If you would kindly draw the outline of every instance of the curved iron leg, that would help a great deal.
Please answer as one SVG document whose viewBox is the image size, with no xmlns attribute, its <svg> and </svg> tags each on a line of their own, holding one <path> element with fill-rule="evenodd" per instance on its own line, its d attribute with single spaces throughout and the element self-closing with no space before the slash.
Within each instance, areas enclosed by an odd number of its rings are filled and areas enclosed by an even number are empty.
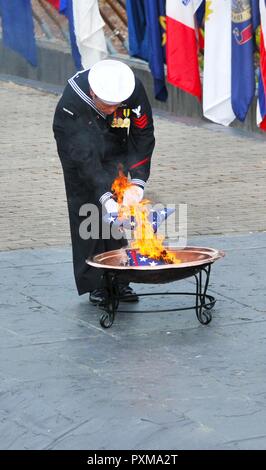
<svg viewBox="0 0 266 470">
<path fill-rule="evenodd" d="M 106 328 L 110 328 L 113 324 L 115 317 L 115 315 L 119 305 L 119 294 L 118 290 L 116 286 L 116 278 L 114 274 L 105 271 L 104 276 L 105 292 L 105 306 L 104 306 L 106 313 L 102 314 L 100 318 L 100 323 L 102 327 Z"/>
<path fill-rule="evenodd" d="M 196 306 L 195 304 L 196 315 L 200 323 L 206 325 L 212 320 L 212 315 L 210 311 L 213 307 L 216 301 L 214 297 L 207 295 L 207 291 L 209 283 L 211 267 L 211 263 L 205 268 L 201 269 L 199 273 L 195 275 L 196 283 Z M 205 271 L 206 277 L 204 288 L 202 284 L 202 271 Z"/>
</svg>

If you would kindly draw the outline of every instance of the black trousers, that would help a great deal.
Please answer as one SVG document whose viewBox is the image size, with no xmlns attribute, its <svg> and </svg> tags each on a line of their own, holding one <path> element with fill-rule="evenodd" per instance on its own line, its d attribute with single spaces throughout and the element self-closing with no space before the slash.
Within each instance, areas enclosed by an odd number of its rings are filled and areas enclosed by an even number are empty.
<svg viewBox="0 0 266 470">
<path fill-rule="evenodd" d="M 102 206 L 96 198 L 93 189 L 90 190 L 79 175 L 76 168 L 71 166 L 63 148 L 58 144 L 58 153 L 61 161 L 64 177 L 68 208 L 71 237 L 74 275 L 78 294 L 82 295 L 102 286 L 102 280 L 103 270 L 89 266 L 86 262 L 87 259 L 97 254 L 112 250 L 119 249 L 127 245 L 127 241 L 123 233 L 123 238 L 117 239 L 111 235 L 109 239 L 104 239 L 102 235 L 104 232 L 102 218 Z M 99 237 L 95 238 L 87 238 L 82 236 L 83 232 L 82 227 L 86 226 L 86 221 L 91 214 L 85 214 L 86 210 L 87 204 L 92 204 L 99 209 L 99 219 L 95 221 L 97 224 L 99 220 Z M 117 175 L 117 166 L 115 165 L 109 169 L 112 181 Z M 93 232 L 92 227 L 88 223 L 88 231 Z M 86 209 L 81 211 L 81 208 Z"/>
<path fill-rule="evenodd" d="M 79 295 L 89 292 L 97 288 L 102 287 L 102 280 L 103 270 L 89 266 L 86 262 L 87 259 L 94 256 L 94 255 L 108 251 L 119 249 L 122 247 L 127 246 L 127 241 L 125 237 L 118 239 L 114 238 L 110 233 L 110 239 L 103 239 L 102 236 L 103 229 L 102 216 L 102 210 L 99 211 L 99 239 L 90 238 L 88 239 L 83 239 L 82 235 L 81 224 L 86 224 L 86 218 L 77 214 L 77 210 L 73 211 L 73 206 L 69 203 L 69 214 L 71 231 L 72 245 L 73 260 L 74 274 L 77 288 Z M 87 226 L 89 231 L 93 231 L 91 225 Z"/>
</svg>

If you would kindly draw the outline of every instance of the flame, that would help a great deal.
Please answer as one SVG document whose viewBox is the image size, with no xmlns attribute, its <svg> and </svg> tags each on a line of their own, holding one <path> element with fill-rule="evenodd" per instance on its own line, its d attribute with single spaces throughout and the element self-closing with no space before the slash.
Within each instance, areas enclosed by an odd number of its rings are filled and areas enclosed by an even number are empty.
<svg viewBox="0 0 266 470">
<path fill-rule="evenodd" d="M 113 192 L 118 204 L 121 205 L 122 203 L 125 190 L 132 186 L 132 185 L 126 176 L 124 175 L 122 167 L 120 165 L 119 170 L 119 175 L 114 181 L 112 185 L 111 189 Z"/>
<path fill-rule="evenodd" d="M 134 241 L 131 242 L 131 248 L 137 249 L 141 255 L 163 261 L 168 264 L 177 264 L 181 262 L 181 260 L 177 259 L 174 254 L 167 251 L 163 244 L 165 238 L 161 235 L 155 234 L 153 228 L 152 224 L 149 220 L 149 201 L 146 199 L 137 204 L 127 207 L 122 205 L 123 198 L 125 190 L 132 186 L 133 186 L 120 168 L 119 171 L 119 176 L 113 181 L 112 189 L 119 205 L 119 218 L 122 219 L 128 218 L 134 216 L 136 224 L 136 228 L 134 230 Z"/>
</svg>

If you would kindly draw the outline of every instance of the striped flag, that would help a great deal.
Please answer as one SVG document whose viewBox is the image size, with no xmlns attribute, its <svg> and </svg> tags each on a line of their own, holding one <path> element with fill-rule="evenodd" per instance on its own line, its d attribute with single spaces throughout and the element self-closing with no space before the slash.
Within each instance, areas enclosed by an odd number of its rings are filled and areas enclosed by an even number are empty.
<svg viewBox="0 0 266 470">
<path fill-rule="evenodd" d="M 227 126 L 232 122 L 235 118 L 231 103 L 231 0 L 213 0 L 208 2 L 208 7 L 205 18 L 205 40 L 204 63 L 203 98 L 203 110 L 204 116 L 214 122 Z"/>
<path fill-rule="evenodd" d="M 106 213 L 103 218 L 104 222 L 112 224 L 119 227 L 123 227 L 125 229 L 135 230 L 137 225 L 136 224 L 135 218 L 133 215 L 126 219 L 122 219 L 118 218 L 118 213 Z M 154 234 L 156 233 L 160 225 L 174 212 L 174 208 L 164 208 L 159 211 L 151 210 L 148 217 L 148 221 L 152 226 Z"/>
<path fill-rule="evenodd" d="M 154 267 L 158 265 L 162 265 L 167 264 L 167 262 L 162 260 L 155 259 L 150 257 L 141 255 L 137 250 L 133 249 L 126 249 L 128 260 L 130 266 L 149 266 Z"/>
<path fill-rule="evenodd" d="M 166 0 L 166 18 L 167 40 L 166 48 L 167 78 L 169 83 L 195 96 L 200 100 L 202 95 L 198 59 L 198 48 L 197 33 L 195 23 L 195 13 L 200 5 L 202 0 L 171 0 Z"/>
</svg>

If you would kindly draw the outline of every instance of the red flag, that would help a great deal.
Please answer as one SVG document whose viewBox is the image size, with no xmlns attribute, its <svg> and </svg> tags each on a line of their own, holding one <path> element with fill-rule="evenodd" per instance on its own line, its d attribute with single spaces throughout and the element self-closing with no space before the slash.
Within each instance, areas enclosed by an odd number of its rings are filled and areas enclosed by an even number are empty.
<svg viewBox="0 0 266 470">
<path fill-rule="evenodd" d="M 265 92 L 266 90 L 266 57 L 265 42 L 265 38 L 262 30 L 261 32 L 261 38 L 260 45 L 261 43 L 260 50 L 260 63 L 262 78 Z"/>
<path fill-rule="evenodd" d="M 266 46 L 266 6 L 264 0 L 259 0 L 260 13 L 261 19 L 261 24 L 260 47 L 260 74 L 258 90 L 257 115 L 257 124 L 261 130 L 266 131 Z"/>
<path fill-rule="evenodd" d="M 47 1 L 56 9 L 59 11 L 60 1 L 61 0 L 45 0 Z"/>
<path fill-rule="evenodd" d="M 175 0 L 166 0 L 166 13 L 167 39 L 166 48 L 167 78 L 169 83 L 195 96 L 200 100 L 202 95 L 198 59 L 198 44 L 195 26 L 195 21 L 194 14 L 202 0 L 193 0 L 185 2 L 178 2 Z"/>
<path fill-rule="evenodd" d="M 198 33 L 199 33 L 199 37 L 198 39 L 199 43 L 199 47 L 200 51 L 203 51 L 205 46 L 205 43 L 204 32 L 202 28 L 199 28 Z"/>
<path fill-rule="evenodd" d="M 266 59 L 265 40 L 263 30 L 261 31 L 260 52 L 260 68 L 262 83 L 262 89 L 259 90 L 260 93 L 263 93 L 264 97 L 263 96 L 264 102 L 264 111 L 260 125 L 260 128 L 265 131 L 266 131 L 266 117 L 264 113 L 265 113 L 265 106 L 266 86 Z M 263 105 L 262 108 L 263 110 Z"/>
</svg>

